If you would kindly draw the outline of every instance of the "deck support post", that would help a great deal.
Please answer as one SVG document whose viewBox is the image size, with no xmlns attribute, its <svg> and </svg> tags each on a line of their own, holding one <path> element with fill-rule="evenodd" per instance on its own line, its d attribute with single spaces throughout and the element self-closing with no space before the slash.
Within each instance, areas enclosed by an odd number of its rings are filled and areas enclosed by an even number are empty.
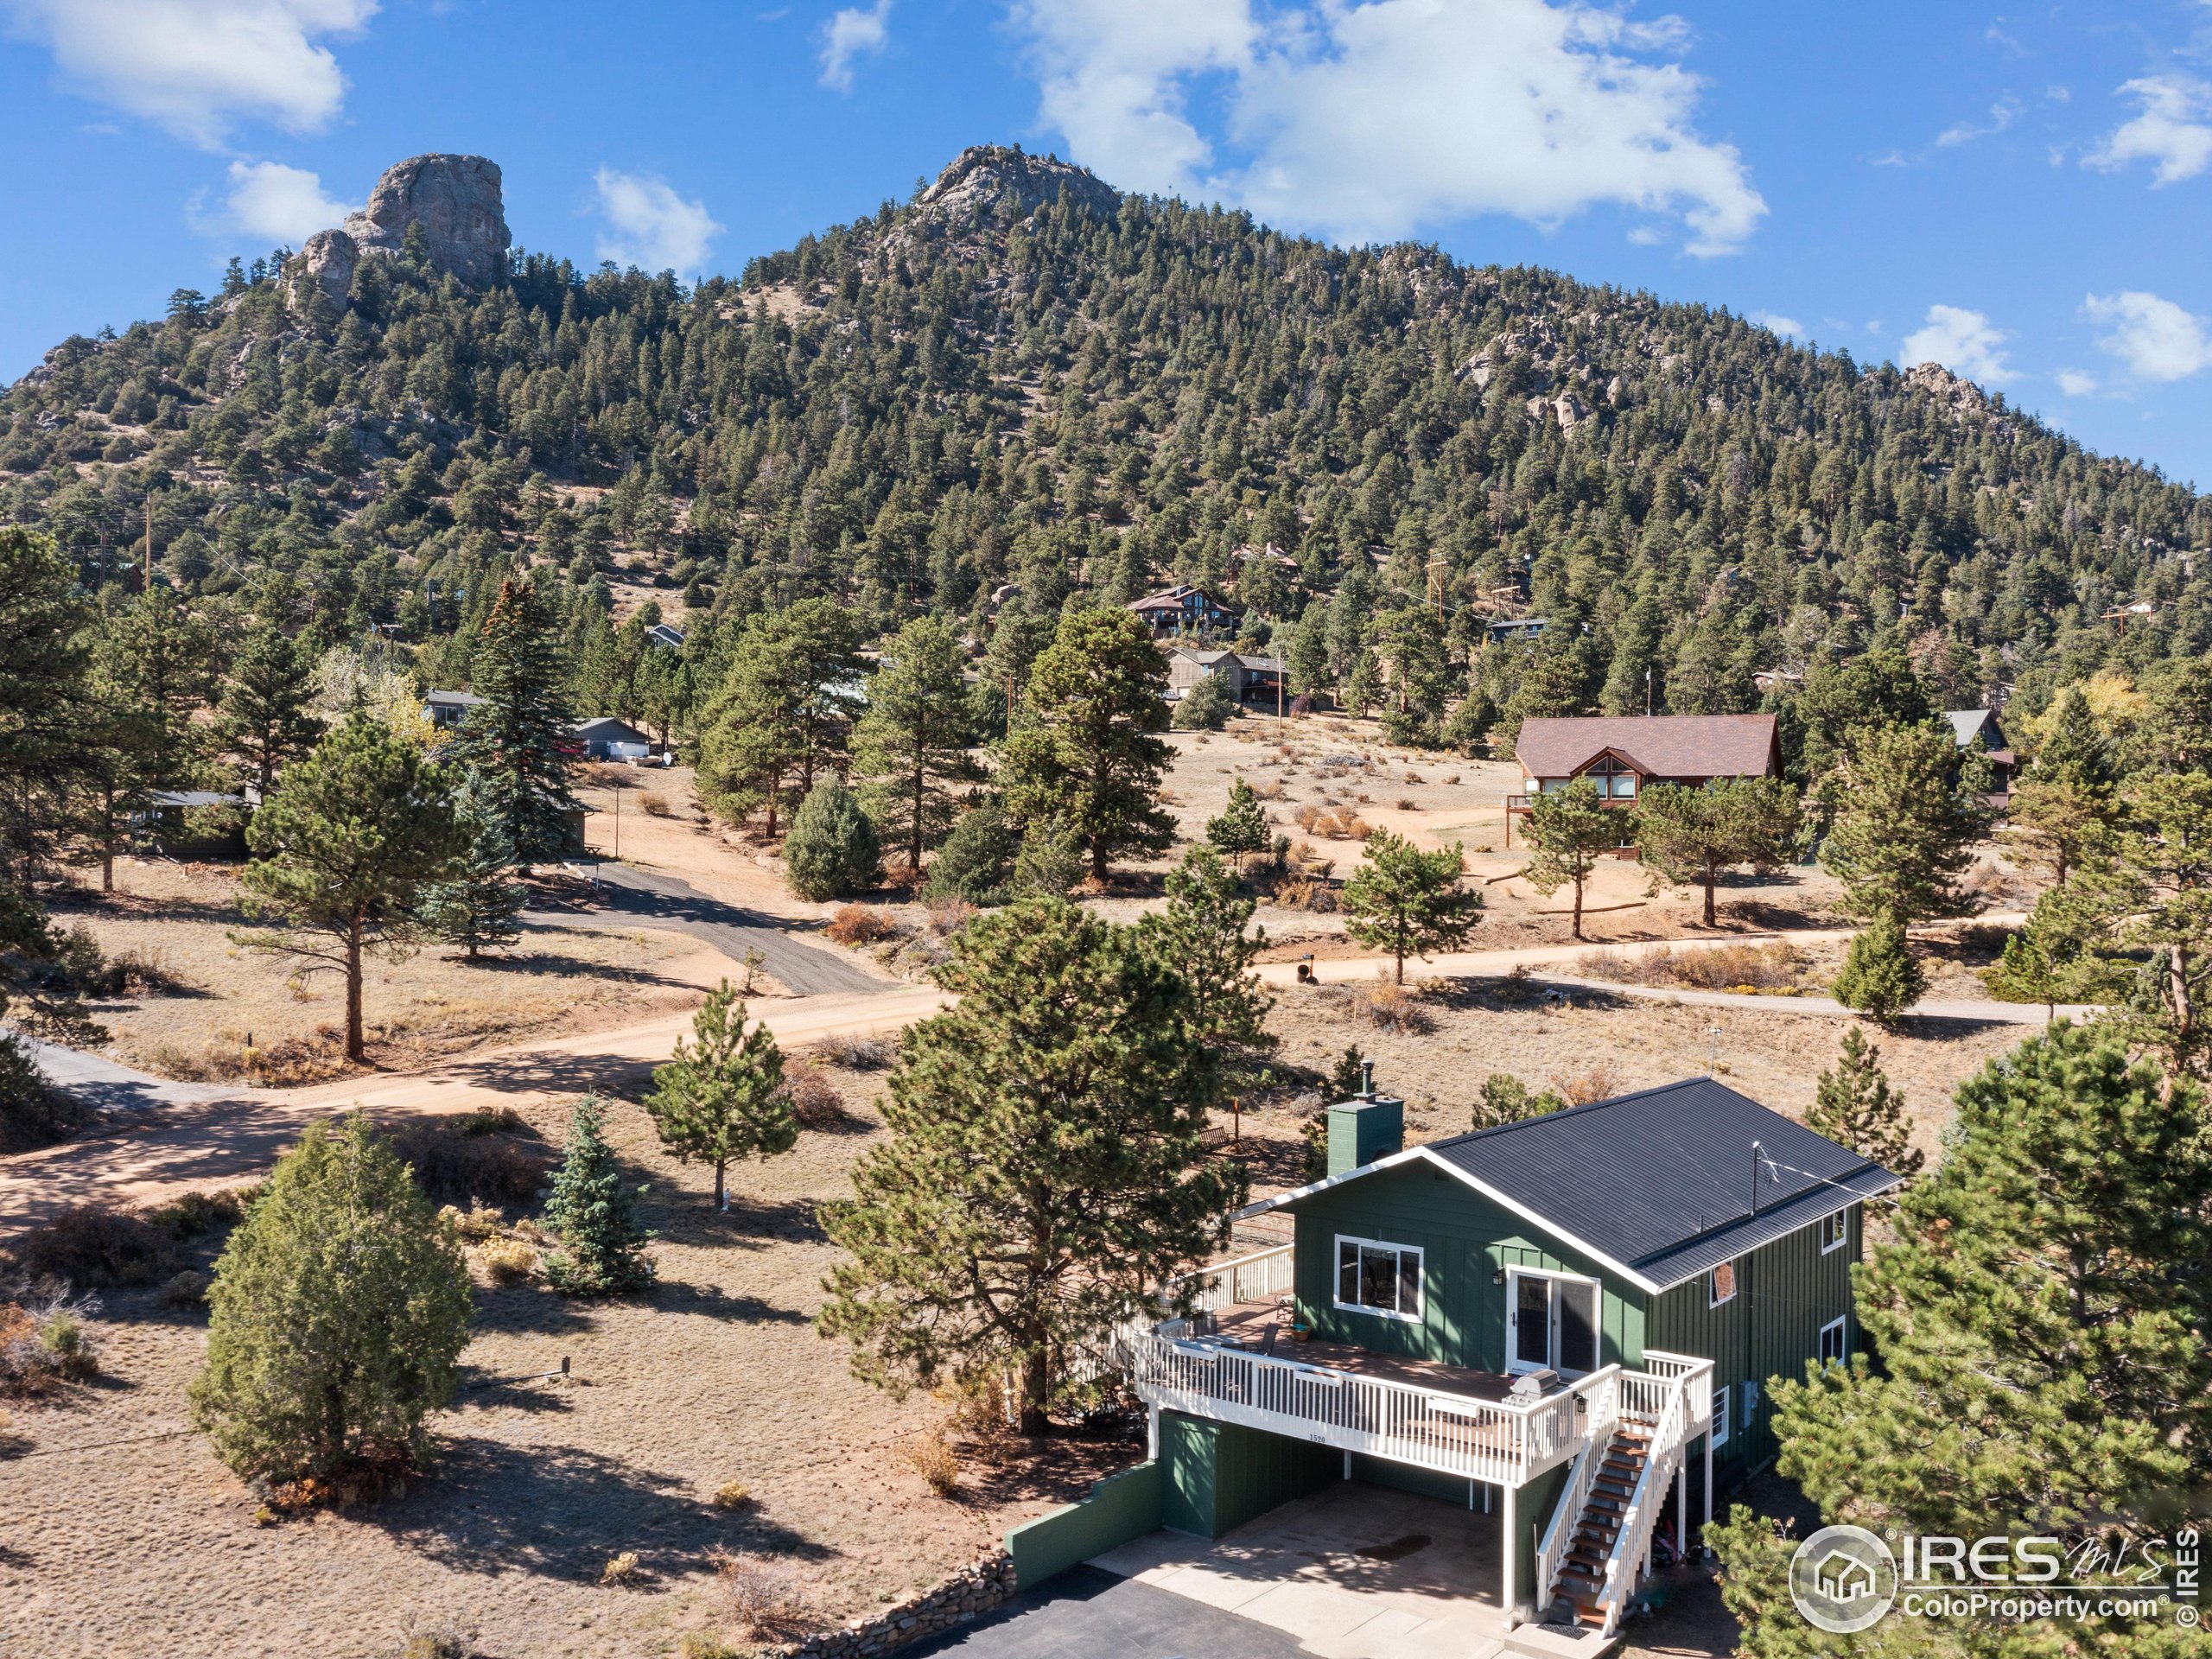
<svg viewBox="0 0 2212 1659">
<path fill-rule="evenodd" d="M 1160 1455 L 1160 1408 L 1157 1404 L 1148 1406 L 1147 1417 L 1147 1459 L 1156 1461 Z"/>
<path fill-rule="evenodd" d="M 1703 1510 L 1703 1523 L 1709 1528 L 1713 1519 L 1713 1434 L 1711 1426 L 1711 1409 L 1708 1404 L 1708 1427 L 1704 1437 L 1703 1466 L 1704 1482 Z"/>
<path fill-rule="evenodd" d="M 1509 1485 L 1503 1488 L 1502 1547 L 1503 1595 L 1505 1628 L 1510 1631 L 1517 1625 L 1516 1489 Z"/>
<path fill-rule="evenodd" d="M 1687 1534 L 1687 1463 L 1677 1468 L 1675 1478 L 1676 1557 L 1678 1563 L 1688 1560 L 1688 1548 Z"/>
</svg>

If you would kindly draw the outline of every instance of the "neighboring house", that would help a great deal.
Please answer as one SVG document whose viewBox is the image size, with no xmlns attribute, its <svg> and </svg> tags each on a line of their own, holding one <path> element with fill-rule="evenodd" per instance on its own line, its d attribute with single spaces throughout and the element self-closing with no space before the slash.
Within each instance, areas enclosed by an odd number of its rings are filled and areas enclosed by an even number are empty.
<svg viewBox="0 0 2212 1659">
<path fill-rule="evenodd" d="M 1492 644 L 1521 641 L 1532 641 L 1540 638 L 1548 626 L 1548 620 L 1541 618 L 1524 618 L 1491 622 L 1484 626 L 1485 642 Z"/>
<path fill-rule="evenodd" d="M 1700 786 L 1716 779 L 1780 775 L 1782 768 L 1774 715 L 1770 715 L 1591 717 L 1535 717 L 1522 721 L 1515 748 L 1523 772 L 1522 791 L 1505 798 L 1507 845 L 1515 816 L 1528 812 L 1530 798 L 1539 792 L 1556 792 L 1578 778 L 1588 777 L 1608 807 L 1632 808 L 1643 788 L 1662 782 Z M 1632 852 L 1633 842 L 1624 840 L 1623 851 Z"/>
<path fill-rule="evenodd" d="M 433 690 L 425 695 L 422 711 L 433 726 L 440 729 L 451 729 L 462 724 L 470 710 L 483 704 L 486 699 L 467 691 Z"/>
<path fill-rule="evenodd" d="M 1958 749 L 1963 753 L 1979 743 L 1985 752 L 1992 770 L 1992 791 L 1986 798 L 1988 805 L 2001 811 L 2008 805 L 2018 765 L 2016 754 L 2002 730 L 1994 709 L 1948 710 L 1944 717 L 1951 725 Z"/>
<path fill-rule="evenodd" d="M 1238 614 L 1218 604 L 1196 587 L 1182 585 L 1154 593 L 1130 603 L 1128 607 L 1144 619 L 1155 639 L 1235 631 Z"/>
<path fill-rule="evenodd" d="M 652 626 L 646 632 L 646 639 L 652 645 L 669 649 L 680 651 L 685 644 L 686 635 L 683 630 L 664 622 Z"/>
<path fill-rule="evenodd" d="M 160 838 L 173 848 L 191 845 L 210 852 L 242 854 L 246 850 L 241 820 L 232 820 L 231 825 L 210 834 L 207 819 L 195 825 L 188 815 L 210 809 L 249 809 L 258 804 L 258 787 L 252 787 L 252 795 L 194 790 L 148 791 L 143 807 L 130 815 L 132 825 L 141 832 Z"/>
<path fill-rule="evenodd" d="M 1330 1108 L 1327 1178 L 1243 1211 L 1287 1215 L 1294 1242 L 1206 1271 L 1195 1313 L 1128 1336 L 1133 1384 L 1147 1406 L 1166 1525 L 1211 1537 L 1341 1478 L 1388 1485 L 1500 1514 L 1501 1596 L 1508 1620 L 1539 1618 L 1563 1596 L 1579 1621 L 1611 1634 L 1626 1608 L 1659 1526 L 1685 1542 L 1692 1503 L 1710 1521 L 1717 1486 L 1733 1486 L 1777 1452 L 1762 1397 L 1769 1378 L 1802 1378 L 1808 1363 L 1844 1363 L 1859 1341 L 1849 1269 L 1861 1251 L 1863 1201 L 1897 1185 L 1890 1172 L 1709 1078 L 1697 1078 L 1408 1148 L 1402 1147 L 1402 1103 L 1370 1092 Z"/>
<path fill-rule="evenodd" d="M 575 722 L 571 729 L 586 759 L 599 760 L 633 760 L 648 759 L 656 752 L 649 734 L 615 717 L 597 717 Z"/>
<path fill-rule="evenodd" d="M 1241 701 L 1274 702 L 1284 682 L 1284 668 L 1281 659 L 1220 649 L 1205 650 L 1176 645 L 1167 652 L 1168 683 L 1166 696 L 1170 702 L 1179 702 L 1206 677 L 1224 677 L 1232 695 Z"/>
</svg>

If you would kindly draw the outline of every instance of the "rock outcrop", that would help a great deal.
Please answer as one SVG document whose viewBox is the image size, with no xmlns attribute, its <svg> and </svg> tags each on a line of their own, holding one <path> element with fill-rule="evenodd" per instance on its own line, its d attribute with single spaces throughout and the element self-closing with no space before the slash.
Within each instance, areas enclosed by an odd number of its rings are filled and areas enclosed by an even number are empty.
<svg viewBox="0 0 2212 1659">
<path fill-rule="evenodd" d="M 325 230 L 311 234 L 298 254 L 285 266 L 286 303 L 295 310 L 305 309 L 309 294 L 319 290 L 334 313 L 345 310 L 359 253 L 353 239 L 342 230 Z"/>
<path fill-rule="evenodd" d="M 504 217 L 501 171 L 496 163 L 482 156 L 432 154 L 410 158 L 385 171 L 363 210 L 348 217 L 343 229 L 360 251 L 400 252 L 410 223 L 420 222 L 430 264 L 472 285 L 484 285 L 504 272 L 512 238 Z"/>
<path fill-rule="evenodd" d="M 958 221 L 976 207 L 1008 207 L 1015 218 L 1026 217 L 1039 207 L 1064 194 L 1073 203 L 1102 216 L 1110 216 L 1118 209 L 1121 194 L 1085 169 L 1067 162 L 1033 156 L 1007 147 L 982 145 L 965 149 L 921 194 L 917 204 L 926 217 Z"/>
</svg>

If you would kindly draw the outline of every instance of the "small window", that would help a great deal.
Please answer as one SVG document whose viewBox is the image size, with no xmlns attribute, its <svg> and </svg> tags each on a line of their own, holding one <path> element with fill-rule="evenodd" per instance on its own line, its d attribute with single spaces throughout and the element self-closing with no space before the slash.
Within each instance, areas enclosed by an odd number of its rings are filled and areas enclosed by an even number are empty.
<svg viewBox="0 0 2212 1659">
<path fill-rule="evenodd" d="M 1725 1262 L 1713 1268 L 1708 1274 L 1709 1306 L 1716 1307 L 1733 1300 L 1737 1293 L 1735 1268 L 1733 1262 Z"/>
<path fill-rule="evenodd" d="M 1337 1306 L 1415 1321 L 1421 1316 L 1422 1250 L 1415 1248 L 1341 1236 L 1338 1240 L 1338 1256 Z"/>
<path fill-rule="evenodd" d="M 1730 1438 L 1730 1390 L 1725 1386 L 1714 1389 L 1712 1396 L 1712 1412 L 1711 1444 L 1716 1449 L 1726 1444 Z"/>
<path fill-rule="evenodd" d="M 1819 1225 L 1820 1251 L 1824 1255 L 1843 1247 L 1848 1243 L 1848 1211 L 1843 1211 L 1821 1219 Z"/>
<path fill-rule="evenodd" d="M 1846 1319 L 1840 1317 L 1821 1327 L 1818 1337 L 1818 1359 L 1821 1365 L 1841 1364 L 1847 1357 Z"/>
<path fill-rule="evenodd" d="M 1614 774 L 1611 782 L 1611 796 L 1616 798 L 1633 798 L 1637 792 L 1636 779 L 1632 773 L 1621 772 Z"/>
</svg>

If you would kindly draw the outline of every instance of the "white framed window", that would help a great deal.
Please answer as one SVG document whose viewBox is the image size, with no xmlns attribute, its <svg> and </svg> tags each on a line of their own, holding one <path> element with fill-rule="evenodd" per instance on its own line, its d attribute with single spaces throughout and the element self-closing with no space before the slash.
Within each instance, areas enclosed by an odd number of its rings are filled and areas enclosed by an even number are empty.
<svg viewBox="0 0 2212 1659">
<path fill-rule="evenodd" d="M 1845 1210 L 1821 1218 L 1818 1224 L 1820 1249 L 1823 1255 L 1845 1247 L 1848 1241 L 1848 1211 Z"/>
<path fill-rule="evenodd" d="M 1422 1315 L 1423 1251 L 1419 1248 L 1344 1236 L 1337 1236 L 1338 1269 L 1336 1307 L 1416 1322 Z"/>
<path fill-rule="evenodd" d="M 1717 1307 L 1733 1300 L 1737 1294 L 1736 1265 L 1732 1262 L 1719 1264 L 1708 1272 L 1708 1307 Z"/>
<path fill-rule="evenodd" d="M 1713 1389 L 1712 1398 L 1711 1445 L 1716 1449 L 1727 1444 L 1731 1433 L 1731 1389 L 1725 1386 Z"/>
<path fill-rule="evenodd" d="M 1820 1328 L 1818 1338 L 1818 1358 L 1821 1364 L 1842 1363 L 1847 1357 L 1847 1318 L 1840 1317 Z"/>
</svg>

